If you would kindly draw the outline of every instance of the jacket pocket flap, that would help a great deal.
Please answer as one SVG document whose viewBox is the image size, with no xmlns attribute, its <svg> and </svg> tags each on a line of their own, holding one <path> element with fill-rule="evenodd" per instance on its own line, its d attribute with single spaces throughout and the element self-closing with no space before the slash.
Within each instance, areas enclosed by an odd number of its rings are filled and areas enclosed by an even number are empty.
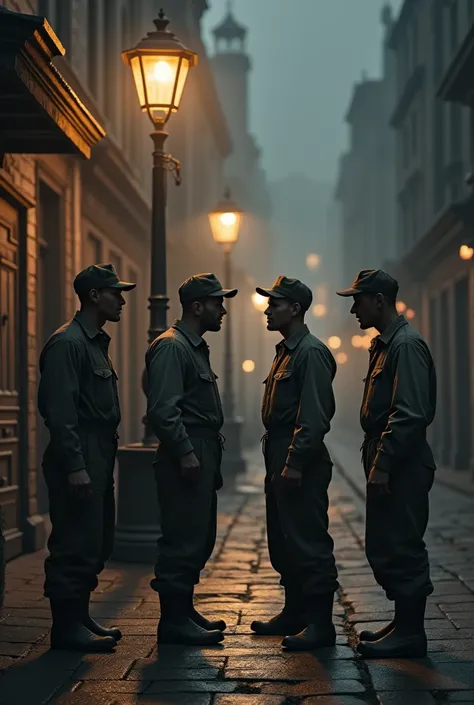
<svg viewBox="0 0 474 705">
<path fill-rule="evenodd" d="M 113 373 L 111 369 L 109 368 L 104 368 L 102 369 L 93 369 L 94 374 L 104 379 L 107 379 L 111 377 Z"/>
<path fill-rule="evenodd" d="M 202 380 L 209 382 L 213 382 L 215 381 L 215 377 L 213 374 L 209 373 L 200 373 L 199 375 Z"/>
<path fill-rule="evenodd" d="M 285 370 L 278 372 L 274 375 L 275 380 L 282 380 L 290 378 L 292 374 L 292 370 Z"/>
</svg>

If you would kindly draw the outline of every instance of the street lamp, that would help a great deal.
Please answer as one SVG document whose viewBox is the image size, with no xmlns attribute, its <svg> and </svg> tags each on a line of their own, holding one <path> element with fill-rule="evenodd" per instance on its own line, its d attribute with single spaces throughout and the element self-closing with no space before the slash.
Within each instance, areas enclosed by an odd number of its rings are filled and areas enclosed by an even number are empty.
<svg viewBox="0 0 474 705">
<path fill-rule="evenodd" d="M 178 112 L 189 69 L 197 64 L 197 55 L 185 47 L 175 35 L 168 30 L 169 21 L 161 8 L 158 18 L 154 21 L 155 31 L 150 32 L 133 48 L 122 52 L 122 59 L 131 69 L 141 110 L 147 113 L 153 125 L 151 136 L 153 143 L 151 260 L 151 280 L 149 301 L 150 325 L 148 332 L 149 344 L 167 328 L 168 299 L 167 295 L 166 230 L 166 181 L 168 172 L 172 172 L 176 183 L 180 185 L 180 163 L 163 150 L 168 134 L 164 128 L 172 113 Z M 119 450 L 119 493 L 117 526 L 114 555 L 117 559 L 136 562 L 151 561 L 156 552 L 156 541 L 160 532 L 157 513 L 156 494 L 150 469 L 156 446 L 156 438 L 144 417 L 145 430 L 143 442 L 131 444 Z M 142 378 L 143 391 L 146 395 L 148 384 L 145 371 Z"/>
<path fill-rule="evenodd" d="M 314 271 L 319 267 L 320 261 L 320 256 L 315 253 L 311 253 L 307 255 L 306 260 L 306 264 L 308 268 L 310 271 Z"/>
<path fill-rule="evenodd" d="M 231 473 L 244 469 L 245 465 L 241 455 L 241 421 L 235 418 L 235 409 L 233 383 L 232 350 L 232 317 L 228 315 L 225 328 L 224 377 L 223 408 L 225 420 L 224 435 L 226 439 L 226 448 L 225 464 Z M 232 287 L 232 270 L 231 255 L 233 247 L 237 243 L 242 220 L 243 212 L 231 198 L 230 188 L 226 188 L 224 197 L 208 215 L 212 234 L 215 242 L 222 246 L 224 254 L 224 285 L 227 289 Z M 228 314 L 230 314 L 231 304 L 227 301 Z"/>
</svg>

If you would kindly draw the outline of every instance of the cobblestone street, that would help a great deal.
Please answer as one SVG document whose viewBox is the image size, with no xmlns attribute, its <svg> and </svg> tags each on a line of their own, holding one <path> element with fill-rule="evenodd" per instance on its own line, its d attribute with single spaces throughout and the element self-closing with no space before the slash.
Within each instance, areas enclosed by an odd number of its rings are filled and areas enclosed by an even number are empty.
<svg viewBox="0 0 474 705">
<path fill-rule="evenodd" d="M 336 465 L 331 490 L 331 528 L 335 541 L 341 588 L 334 610 L 338 636 L 335 649 L 306 654 L 282 653 L 279 638 L 252 637 L 249 626 L 253 618 L 274 615 L 281 603 L 281 592 L 267 556 L 262 488 L 263 473 L 258 452 L 249 456 L 249 473 L 236 490 L 221 492 L 219 538 L 213 559 L 197 591 L 200 608 L 206 615 L 221 616 L 229 623 L 223 647 L 205 648 L 156 647 L 157 598 L 149 587 L 150 567 L 111 564 L 103 573 L 98 591 L 94 594 L 93 615 L 108 624 L 118 624 L 125 634 L 114 655 L 92 655 L 51 652 L 48 647 L 49 609 L 42 592 L 44 554 L 26 556 L 8 564 L 5 607 L 0 626 L 0 705 L 39 705 L 45 703 L 76 705 L 128 705 L 134 703 L 162 705 L 359 705 L 366 703 L 388 705 L 433 705 L 437 703 L 474 703 L 474 497 L 436 483 L 432 493 L 431 519 L 428 537 L 435 590 L 427 611 L 429 658 L 418 661 L 361 661 L 353 652 L 359 629 L 376 626 L 391 618 L 390 604 L 375 584 L 364 557 L 363 534 L 362 472 L 356 444 L 345 445 L 336 436 L 330 445 Z"/>
</svg>

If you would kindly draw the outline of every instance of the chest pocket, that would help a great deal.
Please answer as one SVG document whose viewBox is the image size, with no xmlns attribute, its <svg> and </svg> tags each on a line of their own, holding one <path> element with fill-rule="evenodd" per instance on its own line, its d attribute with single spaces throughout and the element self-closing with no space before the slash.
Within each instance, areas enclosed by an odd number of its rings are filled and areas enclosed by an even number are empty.
<svg viewBox="0 0 474 705">
<path fill-rule="evenodd" d="M 296 386 L 296 379 L 292 370 L 290 369 L 285 369 L 276 372 L 273 378 L 274 382 L 272 392 L 272 408 L 279 411 L 288 409 L 296 404 L 297 405 L 299 401 Z"/>
<path fill-rule="evenodd" d="M 389 383 L 388 375 L 384 367 L 376 367 L 371 373 L 367 380 L 368 386 L 367 390 L 366 403 L 369 411 L 378 410 L 381 408 L 390 407 L 391 399 L 391 387 Z"/>
<path fill-rule="evenodd" d="M 117 376 L 113 370 L 107 367 L 107 368 L 93 368 L 94 399 L 97 407 L 103 411 L 113 410 L 115 403 L 115 383 Z"/>
<path fill-rule="evenodd" d="M 219 378 L 212 372 L 199 372 L 198 385 L 199 404 L 208 412 L 217 412 L 220 406 L 220 400 L 216 380 Z"/>
</svg>

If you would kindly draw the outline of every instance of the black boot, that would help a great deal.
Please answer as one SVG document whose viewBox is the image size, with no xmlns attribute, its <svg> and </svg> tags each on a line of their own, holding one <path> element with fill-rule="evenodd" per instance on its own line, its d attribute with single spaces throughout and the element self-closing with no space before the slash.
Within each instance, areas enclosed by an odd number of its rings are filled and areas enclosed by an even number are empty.
<svg viewBox="0 0 474 705">
<path fill-rule="evenodd" d="M 164 594 L 160 592 L 161 615 L 157 633 L 158 644 L 209 645 L 214 645 L 220 643 L 224 638 L 222 632 L 218 630 L 209 631 L 198 625 L 189 617 L 189 596 L 185 593 Z"/>
<path fill-rule="evenodd" d="M 258 635 L 271 636 L 283 636 L 287 634 L 297 634 L 306 627 L 307 623 L 306 619 L 302 611 L 302 599 L 301 590 L 292 587 L 285 587 L 285 605 L 280 613 L 266 622 L 262 621 L 253 621 L 250 628 Z"/>
<path fill-rule="evenodd" d="M 424 658 L 427 653 L 427 641 L 424 626 L 424 619 L 427 597 L 395 600 L 395 627 L 389 634 L 375 642 L 361 642 L 356 649 L 365 658 L 387 659 L 396 658 Z"/>
<path fill-rule="evenodd" d="M 51 600 L 51 609 L 53 621 L 51 632 L 51 648 L 87 652 L 104 652 L 113 650 L 118 643 L 110 636 L 101 637 L 96 635 L 83 624 L 84 606 L 84 600 Z"/>
<path fill-rule="evenodd" d="M 365 630 L 361 631 L 359 638 L 360 641 L 369 642 L 373 642 L 378 640 L 388 635 L 395 627 L 395 618 L 392 621 L 380 629 L 375 631 Z"/>
<path fill-rule="evenodd" d="M 193 599 L 194 597 L 194 591 L 192 590 L 189 596 L 189 610 L 188 614 L 192 621 L 199 626 L 208 631 L 218 630 L 222 632 L 226 629 L 227 626 L 225 620 L 217 620 L 213 621 L 209 620 L 198 612 L 195 608 Z"/>
<path fill-rule="evenodd" d="M 282 642 L 282 646 L 289 650 L 312 650 L 334 646 L 336 642 L 336 633 L 332 618 L 332 613 L 334 598 L 334 593 L 323 594 L 313 597 L 311 608 L 308 611 L 307 625 L 305 629 L 296 635 L 285 636 Z"/>
<path fill-rule="evenodd" d="M 84 601 L 84 608 L 83 625 L 87 628 L 95 635 L 103 637 L 111 637 L 118 642 L 122 637 L 121 631 L 116 627 L 106 628 L 97 623 L 89 614 L 89 610 L 90 594 Z"/>
</svg>

